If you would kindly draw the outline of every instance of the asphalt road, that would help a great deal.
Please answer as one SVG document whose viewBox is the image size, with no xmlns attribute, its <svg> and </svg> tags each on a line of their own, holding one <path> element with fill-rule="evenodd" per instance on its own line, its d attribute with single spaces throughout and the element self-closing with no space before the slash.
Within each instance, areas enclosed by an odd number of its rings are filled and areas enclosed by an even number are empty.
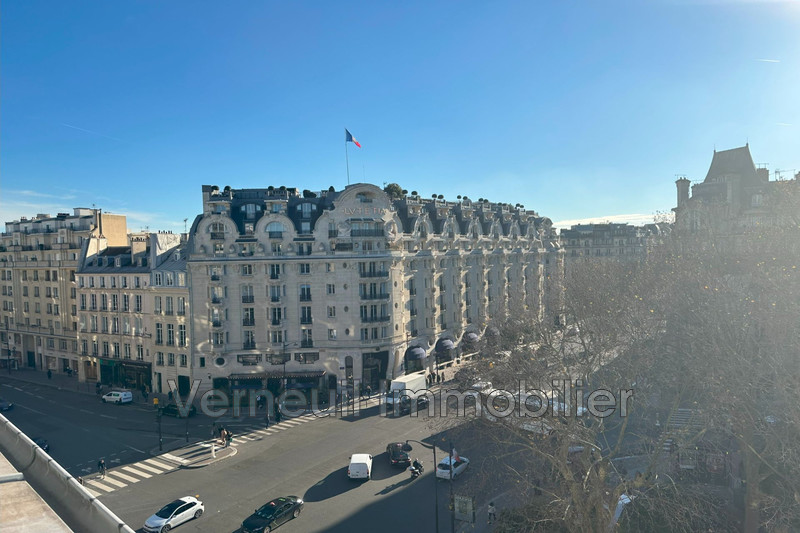
<svg viewBox="0 0 800 533">
<path fill-rule="evenodd" d="M 348 419 L 320 418 L 256 441 L 236 443 L 238 454 L 203 468 L 179 470 L 144 480 L 101 496 L 100 499 L 132 527 L 140 527 L 149 516 L 167 502 L 185 495 L 198 495 L 207 508 L 204 516 L 179 527 L 178 531 L 234 532 L 255 509 L 277 496 L 294 495 L 304 498 L 306 505 L 300 517 L 280 527 L 281 533 L 301 532 L 404 531 L 435 531 L 435 490 L 439 491 L 439 515 L 441 531 L 450 531 L 449 482 L 435 480 L 431 451 L 416 445 L 411 454 L 424 462 L 426 470 L 422 477 L 412 481 L 407 470 L 390 467 L 385 449 L 389 442 L 410 439 L 424 440 L 431 434 L 431 427 L 424 418 L 387 418 L 378 416 L 374 407 L 360 416 Z M 346 477 L 350 453 L 370 453 L 374 456 L 373 479 L 366 482 L 354 482 Z M 439 459 L 447 453 L 447 435 L 436 435 Z M 470 480 L 470 469 L 453 483 L 457 490 Z M 461 455 L 469 456 L 469 450 L 459 450 Z"/>
<path fill-rule="evenodd" d="M 74 476 L 82 476 L 95 471 L 98 460 L 104 458 L 108 468 L 131 463 L 150 457 L 149 450 L 158 446 L 158 428 L 154 410 L 139 404 L 114 405 L 102 403 L 99 397 L 15 380 L 3 380 L 0 375 L 0 397 L 13 402 L 15 406 L 12 410 L 2 413 L 13 423 L 31 438 L 46 438 L 50 446 L 50 455 Z M 162 435 L 165 446 L 185 441 L 186 427 L 185 421 L 169 417 L 162 417 Z M 190 419 L 189 433 L 190 441 L 209 438 L 211 421 L 207 417 L 200 416 Z"/>
</svg>

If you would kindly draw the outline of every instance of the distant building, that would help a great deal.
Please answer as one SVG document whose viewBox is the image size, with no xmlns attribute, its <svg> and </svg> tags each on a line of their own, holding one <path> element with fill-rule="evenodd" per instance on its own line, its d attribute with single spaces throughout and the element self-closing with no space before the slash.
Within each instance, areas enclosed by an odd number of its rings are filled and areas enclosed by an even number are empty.
<svg viewBox="0 0 800 533">
<path fill-rule="evenodd" d="M 354 184 L 341 191 L 304 192 L 302 196 L 294 188 L 236 189 L 203 186 L 203 212 L 191 226 L 188 251 L 193 363 L 197 377 L 206 377 L 204 387 L 231 391 L 265 387 L 275 392 L 286 388 L 351 391 L 364 384 L 377 391 L 382 380 L 395 378 L 407 370 L 431 367 L 432 361 L 450 359 L 460 349 L 468 350 L 483 332 L 488 319 L 517 308 L 545 316 L 561 308 L 562 254 L 550 221 L 531 211 L 500 204 L 463 199 L 453 202 L 410 195 L 395 200 L 373 184 Z"/>
<path fill-rule="evenodd" d="M 564 259 L 566 270 L 581 261 L 590 260 L 604 260 L 633 261 L 640 260 L 646 256 L 648 248 L 670 231 L 670 225 L 665 223 L 655 223 L 642 226 L 634 226 L 622 223 L 574 224 L 570 229 L 561 229 L 560 240 L 565 252 Z"/>
<path fill-rule="evenodd" d="M 76 271 L 89 240 L 103 233 L 105 241 L 115 246 L 127 242 L 125 216 L 103 213 L 97 209 L 75 208 L 73 214 L 61 213 L 54 217 L 42 213 L 31 219 L 22 218 L 5 224 L 6 229 L 0 240 L 0 279 L 2 306 L 0 313 L 0 365 L 33 368 L 73 374 L 82 371 L 79 361 L 77 339 L 78 325 Z"/>
<path fill-rule="evenodd" d="M 704 180 L 693 185 L 686 177 L 677 180 L 677 205 L 673 210 L 675 214 L 675 230 L 682 233 L 715 232 L 722 235 L 735 235 L 756 227 L 783 224 L 786 218 L 797 214 L 798 173 L 792 180 L 769 180 L 768 168 L 756 168 L 748 146 L 714 152 L 710 167 Z M 786 204 L 794 196 L 794 206 Z"/>
</svg>

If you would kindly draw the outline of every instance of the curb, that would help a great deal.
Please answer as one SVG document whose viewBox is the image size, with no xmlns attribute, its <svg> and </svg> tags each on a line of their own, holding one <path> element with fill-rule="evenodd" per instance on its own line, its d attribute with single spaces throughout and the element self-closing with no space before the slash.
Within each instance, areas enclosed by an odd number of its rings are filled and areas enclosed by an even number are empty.
<svg viewBox="0 0 800 533">
<path fill-rule="evenodd" d="M 214 458 L 208 462 L 204 464 L 198 464 L 208 459 L 202 459 L 196 462 L 180 466 L 179 469 L 188 470 L 203 468 L 211 465 L 223 460 L 234 456 L 238 454 L 238 448 L 228 448 L 232 450 L 232 453 L 227 454 L 223 457 Z"/>
</svg>

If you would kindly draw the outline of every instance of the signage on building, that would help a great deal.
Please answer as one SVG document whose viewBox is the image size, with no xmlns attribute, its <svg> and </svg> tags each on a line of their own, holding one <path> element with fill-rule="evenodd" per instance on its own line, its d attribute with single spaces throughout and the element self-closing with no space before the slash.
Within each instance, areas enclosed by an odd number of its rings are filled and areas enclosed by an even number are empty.
<svg viewBox="0 0 800 533">
<path fill-rule="evenodd" d="M 343 210 L 345 215 L 374 215 L 383 216 L 386 211 L 384 208 L 374 207 L 344 207 Z"/>
</svg>

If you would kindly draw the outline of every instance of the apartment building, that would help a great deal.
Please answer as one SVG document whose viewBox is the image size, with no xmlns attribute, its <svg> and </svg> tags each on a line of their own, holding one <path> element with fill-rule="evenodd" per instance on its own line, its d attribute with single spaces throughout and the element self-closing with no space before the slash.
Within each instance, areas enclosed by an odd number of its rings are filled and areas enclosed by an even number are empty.
<svg viewBox="0 0 800 533">
<path fill-rule="evenodd" d="M 512 311 L 554 316 L 562 306 L 563 255 L 549 219 L 520 207 L 461 198 L 453 203 L 440 198 L 424 199 L 415 194 L 392 199 L 377 186 L 355 183 L 342 191 L 300 192 L 295 188 L 237 189 L 202 186 L 203 213 L 195 219 L 189 236 L 187 264 L 190 292 L 192 354 L 195 376 L 203 378 L 201 390 L 212 387 L 229 391 L 266 387 L 275 392 L 285 389 L 353 391 L 360 384 L 378 390 L 382 381 L 454 356 L 478 340 L 490 318 Z"/>
<path fill-rule="evenodd" d="M 161 392 L 167 390 L 166 379 L 177 379 L 182 374 L 181 384 L 188 387 L 190 367 L 188 363 L 185 301 L 188 294 L 184 262 L 180 260 L 181 236 L 167 233 L 130 233 L 126 246 L 110 246 L 102 236 L 94 236 L 87 242 L 77 270 L 78 316 L 78 349 L 81 360 L 81 379 L 110 385 Z M 182 304 L 183 315 L 176 315 Z"/>
<path fill-rule="evenodd" d="M 565 252 L 564 260 L 567 271 L 573 265 L 586 260 L 594 260 L 638 261 L 645 257 L 650 246 L 669 233 L 670 225 L 666 223 L 656 223 L 639 226 L 634 226 L 624 223 L 597 223 L 573 225 L 570 229 L 562 229 L 560 233 L 561 244 Z"/>
<path fill-rule="evenodd" d="M 77 337 L 78 321 L 76 271 L 84 249 L 90 239 L 102 233 L 107 241 L 115 246 L 126 241 L 126 220 L 124 216 L 105 213 L 95 209 L 75 208 L 72 214 L 60 213 L 53 217 L 42 213 L 31 219 L 24 218 L 6 223 L 0 242 L 0 279 L 2 306 L 0 314 L 0 365 L 6 368 L 28 367 L 73 375 L 81 371 L 78 354 Z"/>
</svg>

